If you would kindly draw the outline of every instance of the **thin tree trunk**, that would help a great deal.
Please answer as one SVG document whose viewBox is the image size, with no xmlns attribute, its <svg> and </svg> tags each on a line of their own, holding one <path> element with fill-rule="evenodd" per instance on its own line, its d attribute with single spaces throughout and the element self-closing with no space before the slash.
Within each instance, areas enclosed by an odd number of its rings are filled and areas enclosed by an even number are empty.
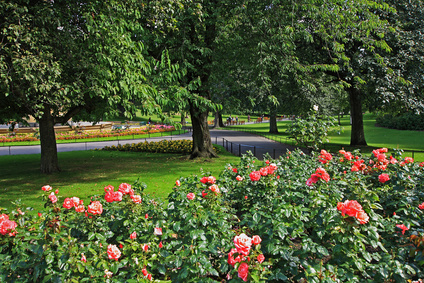
<svg viewBox="0 0 424 283">
<path fill-rule="evenodd" d="M 207 121 L 208 115 L 208 111 L 202 111 L 190 103 L 190 113 L 192 122 L 193 132 L 192 136 L 193 140 L 193 145 L 192 152 L 190 158 L 193 159 L 198 157 L 207 158 L 218 157 L 214 150 L 212 145 L 210 133 Z"/>
<path fill-rule="evenodd" d="M 185 117 L 185 113 L 183 110 L 181 113 L 181 124 L 184 126 L 186 124 Z"/>
<path fill-rule="evenodd" d="M 351 139 L 350 146 L 366 146 L 367 144 L 365 138 L 363 122 L 362 105 L 361 95 L 361 91 L 353 86 L 346 90 L 349 92 L 351 115 L 352 122 L 351 131 Z"/>
<path fill-rule="evenodd" d="M 214 123 L 215 127 L 224 127 L 224 122 L 223 124 L 222 116 L 221 112 L 217 111 L 215 113 L 215 119 Z"/>
<path fill-rule="evenodd" d="M 40 168 L 42 173 L 50 174 L 51 173 L 60 171 L 58 163 L 57 148 L 54 129 L 54 118 L 50 112 L 50 108 L 46 107 L 44 113 L 42 117 L 39 121 L 40 140 L 41 148 L 41 164 Z"/>
</svg>

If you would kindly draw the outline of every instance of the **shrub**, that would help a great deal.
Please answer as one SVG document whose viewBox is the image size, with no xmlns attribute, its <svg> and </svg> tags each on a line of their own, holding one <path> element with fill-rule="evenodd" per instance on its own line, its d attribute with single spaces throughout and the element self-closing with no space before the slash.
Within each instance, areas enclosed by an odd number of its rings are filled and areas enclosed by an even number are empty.
<svg viewBox="0 0 424 283">
<path fill-rule="evenodd" d="M 290 152 L 276 160 L 259 161 L 250 154 L 245 155 L 237 165 L 228 165 L 217 179 L 206 172 L 200 176 L 181 177 L 176 183 L 166 202 L 151 197 L 143 192 L 144 186 L 136 182 L 132 186 L 122 183 L 117 190 L 108 185 L 103 196 L 93 196 L 89 206 L 84 205 L 77 197 L 64 199 L 49 186 L 42 187 L 46 209 L 37 216 L 18 210 L 0 216 L 0 279 L 5 282 L 50 281 L 88 281 L 141 282 L 153 279 L 166 279 L 175 282 L 262 281 L 319 282 L 405 282 L 424 278 L 423 232 L 424 186 L 423 175 L 424 163 L 418 164 L 411 159 L 387 155 L 387 149 L 374 150 L 371 156 L 362 156 L 359 151 L 333 154 L 324 151 L 307 155 L 300 151 Z"/>
<path fill-rule="evenodd" d="M 381 115 L 376 118 L 376 123 L 382 127 L 401 130 L 424 130 L 424 115 L 419 115 L 412 113 L 406 113 L 396 116 L 389 114 Z"/>
</svg>

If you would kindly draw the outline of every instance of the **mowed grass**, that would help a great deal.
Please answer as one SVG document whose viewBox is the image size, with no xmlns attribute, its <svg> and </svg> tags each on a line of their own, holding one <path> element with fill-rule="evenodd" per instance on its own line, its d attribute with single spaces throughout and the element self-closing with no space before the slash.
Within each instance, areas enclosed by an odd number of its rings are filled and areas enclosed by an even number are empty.
<svg viewBox="0 0 424 283">
<path fill-rule="evenodd" d="M 375 115 L 368 113 L 364 115 L 364 126 L 365 136 L 368 146 L 366 147 L 360 147 L 361 152 L 370 152 L 375 148 L 386 147 L 390 149 L 400 149 L 414 151 L 424 151 L 424 131 L 408 131 L 389 129 L 375 126 Z M 335 152 L 342 148 L 349 150 L 355 149 L 350 146 L 351 125 L 349 116 L 348 115 L 341 119 L 341 125 L 333 127 L 332 132 L 329 136 L 329 143 L 325 144 L 324 148 L 331 150 L 331 152 Z M 235 130 L 240 129 L 257 132 L 268 137 L 284 143 L 293 144 L 293 140 L 289 138 L 285 131 L 292 122 L 293 121 L 277 121 L 279 132 L 278 134 L 269 134 L 269 123 L 263 123 L 251 124 L 243 126 L 237 126 L 229 127 Z M 424 153 L 420 153 L 414 152 L 414 157 L 416 161 L 424 161 Z M 412 156 L 412 152 L 405 152 L 403 156 Z"/>
<path fill-rule="evenodd" d="M 0 156 L 0 165 L 2 169 L 0 181 L 0 208 L 14 209 L 13 201 L 21 199 L 23 208 L 34 207 L 34 213 L 42 209 L 43 205 L 42 197 L 43 193 L 41 187 L 48 184 L 55 189 L 59 189 L 60 201 L 67 197 L 77 196 L 85 200 L 85 204 L 89 203 L 90 196 L 104 193 L 104 187 L 110 184 L 117 188 L 123 182 L 131 184 L 137 179 L 147 185 L 146 192 L 158 197 L 165 198 L 171 192 L 176 180 L 183 176 L 200 175 L 205 171 L 218 176 L 228 163 L 237 163 L 240 159 L 222 150 L 219 158 L 204 160 L 189 160 L 187 156 L 171 154 L 95 151 L 80 151 L 59 153 L 59 163 L 62 171 L 54 174 L 44 175 L 39 172 L 40 160 L 40 155 L 28 155 Z"/>
</svg>

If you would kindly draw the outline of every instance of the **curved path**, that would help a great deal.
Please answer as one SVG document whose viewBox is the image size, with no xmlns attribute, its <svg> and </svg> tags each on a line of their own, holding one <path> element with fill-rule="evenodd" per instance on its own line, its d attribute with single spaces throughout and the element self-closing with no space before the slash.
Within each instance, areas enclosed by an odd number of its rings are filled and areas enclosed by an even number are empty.
<svg viewBox="0 0 424 283">
<path fill-rule="evenodd" d="M 236 155 L 243 153 L 249 150 L 259 159 L 263 159 L 264 153 L 269 153 L 271 157 L 275 158 L 286 153 L 287 150 L 293 150 L 293 147 L 270 140 L 263 137 L 244 132 L 219 129 L 212 129 L 210 130 L 212 142 L 223 146 L 229 151 Z M 122 140 L 98 142 L 85 142 L 75 143 L 57 144 L 58 152 L 76 151 L 97 149 L 112 145 L 137 143 L 147 141 L 169 140 L 186 139 L 192 139 L 192 132 L 181 134 L 181 135 L 129 140 Z M 41 150 L 40 145 L 35 145 L 33 146 L 10 146 L 0 147 L 0 155 L 40 154 Z"/>
</svg>

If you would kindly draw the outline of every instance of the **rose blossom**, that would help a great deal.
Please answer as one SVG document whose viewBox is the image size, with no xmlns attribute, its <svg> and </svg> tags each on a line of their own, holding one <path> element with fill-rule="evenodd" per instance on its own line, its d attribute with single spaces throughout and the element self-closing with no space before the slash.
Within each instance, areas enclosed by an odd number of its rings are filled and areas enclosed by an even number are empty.
<svg viewBox="0 0 424 283">
<path fill-rule="evenodd" d="M 390 180 L 390 178 L 388 174 L 384 173 L 378 176 L 378 180 L 382 183 L 384 183 Z"/>
<path fill-rule="evenodd" d="M 69 209 L 75 206 L 74 205 L 74 204 L 71 198 L 66 198 L 64 201 L 63 206 L 64 208 Z"/>
<path fill-rule="evenodd" d="M 143 268 L 142 270 L 142 274 L 145 276 L 149 275 L 148 274 L 147 270 L 145 269 L 147 268 Z"/>
<path fill-rule="evenodd" d="M 237 181 L 242 181 L 243 180 L 243 176 L 242 178 L 239 174 L 236 178 Z"/>
<path fill-rule="evenodd" d="M 422 203 L 418 206 L 419 209 L 424 210 L 424 202 Z"/>
<path fill-rule="evenodd" d="M 16 229 L 17 225 L 18 224 L 14 221 L 8 219 L 8 216 L 7 219 L 4 220 L 0 222 L 0 234 L 5 235 L 8 233 L 9 233 L 9 236 L 13 236 L 16 234 L 12 232 L 12 231 Z"/>
<path fill-rule="evenodd" d="M 162 228 L 156 227 L 154 229 L 154 235 L 162 235 Z"/>
<path fill-rule="evenodd" d="M 140 195 L 132 195 L 131 198 L 133 201 L 133 202 L 138 204 L 142 202 L 142 199 Z"/>
<path fill-rule="evenodd" d="M 85 256 L 82 252 L 81 256 L 82 254 L 81 260 L 82 262 L 86 262 L 87 261 Z"/>
<path fill-rule="evenodd" d="M 111 185 L 109 185 L 105 187 L 104 188 L 105 193 L 109 192 L 110 191 L 114 191 L 114 187 Z"/>
<path fill-rule="evenodd" d="M 89 205 L 88 206 L 88 212 L 94 214 L 94 215 L 98 214 L 102 214 L 103 210 L 102 205 L 99 201 L 95 201 L 93 202 Z"/>
<path fill-rule="evenodd" d="M 113 273 L 106 269 L 105 272 L 105 273 L 104 277 L 107 278 L 111 278 L 113 274 Z"/>
<path fill-rule="evenodd" d="M 237 174 L 238 170 L 237 168 L 233 168 L 232 170 L 235 174 L 236 172 Z"/>
<path fill-rule="evenodd" d="M 135 231 L 134 232 L 130 234 L 130 239 L 136 239 L 137 235 Z"/>
<path fill-rule="evenodd" d="M 242 254 L 247 256 L 249 254 L 252 243 L 252 239 L 243 233 L 238 236 L 235 236 L 234 241 L 234 243 L 238 253 Z"/>
<path fill-rule="evenodd" d="M 82 204 L 77 206 L 76 205 L 75 210 L 77 212 L 84 212 L 85 210 L 84 204 L 83 206 Z"/>
<path fill-rule="evenodd" d="M 50 199 L 52 203 L 56 203 L 58 199 L 57 199 L 56 195 L 54 195 L 53 193 L 49 195 L 49 199 Z"/>
<path fill-rule="evenodd" d="M 255 235 L 252 237 L 252 243 L 255 245 L 257 245 L 261 243 L 262 239 L 259 237 L 261 236 Z"/>
<path fill-rule="evenodd" d="M 261 175 L 259 171 L 252 171 L 249 176 L 252 182 L 253 181 L 259 181 L 261 177 Z"/>
<path fill-rule="evenodd" d="M 158 248 L 162 248 L 163 246 L 162 241 L 161 241 L 158 246 L 160 247 Z"/>
<path fill-rule="evenodd" d="M 356 216 L 357 220 L 361 223 L 359 224 L 364 224 L 368 222 L 369 221 L 369 217 L 365 211 L 359 211 Z"/>
<path fill-rule="evenodd" d="M 108 245 L 107 252 L 109 259 L 113 259 L 117 261 L 120 257 L 121 256 L 121 252 L 117 246 L 115 245 Z"/>
<path fill-rule="evenodd" d="M 176 180 L 176 186 L 179 186 L 177 187 L 181 186 L 181 182 L 178 180 Z"/>
<path fill-rule="evenodd" d="M 46 185 L 41 188 L 43 191 L 48 191 L 52 190 L 52 187 L 50 185 Z"/>
<path fill-rule="evenodd" d="M 238 277 L 242 279 L 242 280 L 246 282 L 247 281 L 248 273 L 248 269 L 249 267 L 247 263 L 243 262 L 242 262 L 239 267 L 238 270 Z"/>
<path fill-rule="evenodd" d="M 206 191 L 204 189 L 202 192 L 202 197 L 205 198 L 206 197 L 208 193 L 204 192 Z"/>
<path fill-rule="evenodd" d="M 130 185 L 126 183 L 122 183 L 121 185 L 120 183 L 119 190 L 117 190 L 123 194 L 123 195 L 130 194 L 131 194 L 132 190 Z"/>
<path fill-rule="evenodd" d="M 187 199 L 192 200 L 195 198 L 195 194 L 193 193 L 188 193 L 187 195 Z"/>
<path fill-rule="evenodd" d="M 212 184 L 209 188 L 210 190 L 216 194 L 220 192 L 219 188 L 215 183 L 213 186 Z"/>
<path fill-rule="evenodd" d="M 216 182 L 216 178 L 212 176 L 206 177 L 207 176 L 203 177 L 199 180 L 204 184 L 208 183 L 210 184 L 214 184 Z"/>
<path fill-rule="evenodd" d="M 261 176 L 267 176 L 268 175 L 268 171 L 267 167 L 262 167 L 264 168 L 260 168 L 259 173 L 260 171 Z"/>
<path fill-rule="evenodd" d="M 259 254 L 257 257 L 258 262 L 261 263 L 265 260 L 265 256 L 263 254 Z"/>
</svg>

